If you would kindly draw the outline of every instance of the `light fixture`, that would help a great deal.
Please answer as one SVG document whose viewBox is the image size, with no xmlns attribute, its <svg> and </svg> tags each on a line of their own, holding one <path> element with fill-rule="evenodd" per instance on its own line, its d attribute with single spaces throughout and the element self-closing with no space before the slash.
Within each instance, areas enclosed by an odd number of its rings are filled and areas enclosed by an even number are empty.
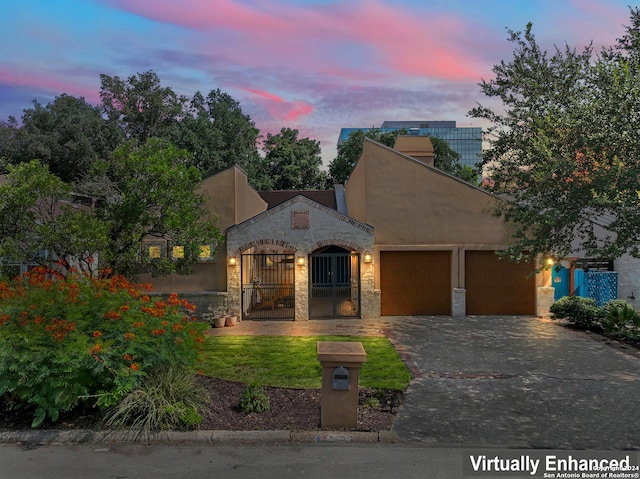
<svg viewBox="0 0 640 479">
<path fill-rule="evenodd" d="M 546 263 L 548 266 L 552 266 L 555 262 L 555 260 L 551 257 L 550 257 L 546 259 Z"/>
<path fill-rule="evenodd" d="M 301 266 L 305 265 L 305 258 L 303 256 L 299 256 L 297 259 L 297 263 L 300 267 Z"/>
<path fill-rule="evenodd" d="M 365 253 L 364 256 L 364 262 L 367 263 L 371 263 L 373 259 L 371 253 Z"/>
<path fill-rule="evenodd" d="M 228 262 L 230 266 L 235 266 L 237 263 L 237 258 L 234 256 L 230 256 Z"/>
</svg>

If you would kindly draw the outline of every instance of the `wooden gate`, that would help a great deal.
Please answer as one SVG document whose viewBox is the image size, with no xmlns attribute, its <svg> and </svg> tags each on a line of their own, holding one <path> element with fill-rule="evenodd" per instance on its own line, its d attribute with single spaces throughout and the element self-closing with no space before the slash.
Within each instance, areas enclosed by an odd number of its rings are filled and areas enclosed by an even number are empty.
<svg viewBox="0 0 640 479">
<path fill-rule="evenodd" d="M 360 261 L 359 254 L 349 252 L 341 248 L 333 246 L 324 249 L 310 256 L 309 282 L 310 286 L 309 315 L 310 319 L 349 317 L 360 317 Z"/>
</svg>

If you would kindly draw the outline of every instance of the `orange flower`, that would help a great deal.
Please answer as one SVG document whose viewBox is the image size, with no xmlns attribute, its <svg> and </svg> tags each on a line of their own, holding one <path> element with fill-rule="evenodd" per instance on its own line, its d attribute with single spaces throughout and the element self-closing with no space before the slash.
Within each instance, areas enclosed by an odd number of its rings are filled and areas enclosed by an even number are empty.
<svg viewBox="0 0 640 479">
<path fill-rule="evenodd" d="M 139 365 L 137 363 L 133 363 L 130 365 L 130 369 L 132 369 L 134 371 L 138 371 L 139 369 Z"/>
<path fill-rule="evenodd" d="M 140 327 L 142 327 L 146 324 L 142 321 L 138 322 L 134 322 L 133 325 L 133 326 L 137 328 Z"/>
<path fill-rule="evenodd" d="M 132 357 L 128 354 L 124 354 L 123 357 L 124 360 L 127 361 L 131 361 L 132 359 Z"/>
<path fill-rule="evenodd" d="M 89 353 L 91 354 L 95 354 L 100 352 L 101 350 L 101 345 L 97 344 L 96 344 L 90 348 Z"/>
<path fill-rule="evenodd" d="M 129 305 L 123 305 L 119 308 L 120 310 L 120 311 L 124 312 L 129 311 L 130 308 Z"/>
<path fill-rule="evenodd" d="M 178 331 L 182 331 L 184 327 L 182 324 L 174 324 L 172 327 L 173 331 L 177 332 Z"/>
<path fill-rule="evenodd" d="M 93 332 L 93 337 L 101 337 L 102 335 L 103 334 L 99 331 L 97 330 Z"/>
<path fill-rule="evenodd" d="M 134 333 L 126 332 L 124 338 L 126 340 L 134 340 L 136 339 L 136 335 Z"/>
<path fill-rule="evenodd" d="M 106 319 L 111 319 L 116 320 L 121 318 L 121 316 L 120 312 L 116 311 L 109 311 L 102 316 Z"/>
<path fill-rule="evenodd" d="M 152 332 L 152 334 L 157 336 L 162 335 L 166 333 L 166 330 L 164 329 L 154 329 Z"/>
</svg>

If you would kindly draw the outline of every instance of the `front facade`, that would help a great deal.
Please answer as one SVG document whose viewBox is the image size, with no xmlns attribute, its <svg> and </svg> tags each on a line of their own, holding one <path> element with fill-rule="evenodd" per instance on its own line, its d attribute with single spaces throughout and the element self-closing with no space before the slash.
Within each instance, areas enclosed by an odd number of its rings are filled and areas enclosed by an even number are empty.
<svg viewBox="0 0 640 479">
<path fill-rule="evenodd" d="M 225 294 L 225 308 L 245 319 L 279 319 L 300 320 L 343 317 L 372 318 L 391 315 L 424 315 L 543 314 L 551 290 L 548 275 L 531 275 L 536 265 L 512 263 L 498 259 L 495 251 L 503 249 L 511 234 L 503 222 L 490 213 L 496 197 L 433 167 L 433 149 L 428 137 L 400 137 L 394 150 L 367 139 L 362 154 L 347 184 L 333 192 L 336 201 L 327 201 L 327 192 L 273 192 L 262 195 L 249 186 L 241 169 L 232 167 L 204 180 L 203 189 L 210 197 L 210 208 L 219 215 L 226 239 L 212 261 L 199 265 L 192 276 L 173 276 L 159 280 L 143 278 L 153 283 L 155 291 L 165 292 Z"/>
</svg>

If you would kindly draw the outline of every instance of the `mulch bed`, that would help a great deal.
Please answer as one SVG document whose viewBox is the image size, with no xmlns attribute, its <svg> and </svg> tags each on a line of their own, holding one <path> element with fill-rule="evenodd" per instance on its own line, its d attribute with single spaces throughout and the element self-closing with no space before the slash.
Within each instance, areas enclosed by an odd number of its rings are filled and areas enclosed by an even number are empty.
<svg viewBox="0 0 640 479">
<path fill-rule="evenodd" d="M 320 389 L 293 389 L 269 387 L 264 388 L 270 403 L 269 409 L 260 413 L 245 414 L 240 408 L 239 404 L 245 384 L 202 376 L 198 379 L 211 394 L 212 403 L 200 426 L 201 430 L 227 430 L 231 431 L 250 430 L 279 430 L 304 431 L 320 429 Z M 360 388 L 357 431 L 379 431 L 390 430 L 403 396 L 401 391 L 378 390 Z M 56 423 L 47 422 L 39 429 L 99 429 L 100 415 L 96 410 L 79 409 L 63 414 Z M 19 410 L 9 411 L 0 406 L 0 430 L 13 430 L 30 429 L 32 415 L 32 411 Z"/>
</svg>

